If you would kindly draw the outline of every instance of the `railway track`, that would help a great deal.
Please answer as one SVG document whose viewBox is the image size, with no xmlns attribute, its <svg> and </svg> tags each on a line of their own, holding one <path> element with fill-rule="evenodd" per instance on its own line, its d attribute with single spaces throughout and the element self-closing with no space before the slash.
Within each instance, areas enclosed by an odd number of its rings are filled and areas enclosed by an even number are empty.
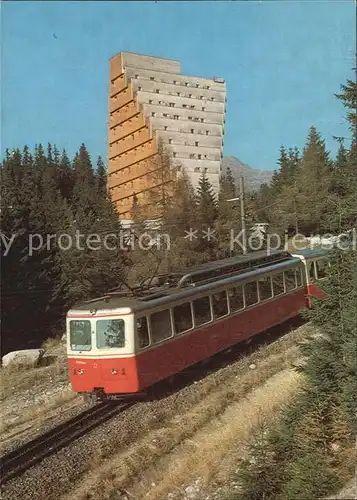
<svg viewBox="0 0 357 500">
<path fill-rule="evenodd" d="M 0 458 L 0 485 L 5 483 L 41 461 L 46 457 L 58 451 L 68 445 L 73 441 L 126 409 L 135 403 L 131 401 L 122 404 L 110 402 L 103 402 L 62 423 L 56 427 L 14 450 L 6 454 Z"/>
</svg>

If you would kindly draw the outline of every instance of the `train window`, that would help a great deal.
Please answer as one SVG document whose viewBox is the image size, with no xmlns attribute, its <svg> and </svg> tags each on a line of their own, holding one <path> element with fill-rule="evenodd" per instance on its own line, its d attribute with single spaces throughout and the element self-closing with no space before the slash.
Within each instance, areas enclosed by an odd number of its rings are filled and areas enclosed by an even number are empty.
<svg viewBox="0 0 357 500">
<path fill-rule="evenodd" d="M 173 315 L 174 319 L 175 331 L 178 334 L 189 330 L 193 327 L 193 323 L 191 307 L 191 303 L 184 303 L 173 308 Z"/>
<path fill-rule="evenodd" d="M 301 269 L 296 269 L 296 279 L 297 287 L 301 287 L 302 285 L 302 278 Z"/>
<path fill-rule="evenodd" d="M 272 291 L 271 278 L 272 277 L 269 276 L 259 279 L 259 295 L 260 301 L 264 301 L 270 299 L 272 296 Z"/>
<path fill-rule="evenodd" d="M 326 260 L 318 260 L 320 261 L 316 261 L 316 277 L 317 279 L 321 279 L 327 277 L 328 269 L 328 264 Z"/>
<path fill-rule="evenodd" d="M 109 348 L 123 348 L 125 345 L 125 324 L 123 319 L 107 319 L 103 320 L 96 320 L 96 340 L 98 349 Z"/>
<path fill-rule="evenodd" d="M 139 347 L 140 349 L 144 348 L 148 346 L 150 342 L 149 338 L 148 325 L 147 317 L 137 318 L 137 335 Z"/>
<path fill-rule="evenodd" d="M 285 291 L 284 281 L 284 277 L 283 273 L 278 273 L 280 274 L 273 275 L 272 278 L 273 290 L 274 296 L 277 296 L 283 294 Z"/>
<path fill-rule="evenodd" d="M 228 314 L 228 307 L 226 291 L 222 291 L 212 295 L 212 301 L 213 313 L 215 318 L 219 318 L 224 316 Z"/>
<path fill-rule="evenodd" d="M 230 307 L 230 311 L 233 312 L 240 310 L 244 308 L 243 291 L 241 286 L 238 286 L 228 290 L 229 301 Z"/>
<path fill-rule="evenodd" d="M 257 303 L 258 301 L 257 284 L 254 280 L 254 282 L 251 282 L 244 285 L 244 289 L 245 303 L 246 307 L 250 306 Z"/>
<path fill-rule="evenodd" d="M 153 343 L 157 343 L 163 340 L 172 336 L 172 332 L 170 314 L 170 310 L 165 310 L 157 312 L 151 315 L 151 337 Z"/>
<path fill-rule="evenodd" d="M 285 278 L 285 284 L 286 290 L 287 292 L 296 288 L 296 279 L 295 270 L 291 269 L 284 272 Z"/>
<path fill-rule="evenodd" d="M 70 328 L 70 343 L 72 351 L 87 351 L 91 350 L 91 324 L 89 320 L 77 321 L 79 320 L 71 320 L 69 324 Z"/>
<path fill-rule="evenodd" d="M 307 272 L 309 280 L 310 281 L 314 281 L 315 279 L 315 263 L 313 262 L 309 262 L 307 265 Z"/>
<path fill-rule="evenodd" d="M 208 297 L 202 297 L 193 301 L 194 316 L 195 320 L 195 326 L 199 326 L 206 323 L 211 321 L 212 317 L 211 315 L 211 311 L 210 302 Z"/>
</svg>

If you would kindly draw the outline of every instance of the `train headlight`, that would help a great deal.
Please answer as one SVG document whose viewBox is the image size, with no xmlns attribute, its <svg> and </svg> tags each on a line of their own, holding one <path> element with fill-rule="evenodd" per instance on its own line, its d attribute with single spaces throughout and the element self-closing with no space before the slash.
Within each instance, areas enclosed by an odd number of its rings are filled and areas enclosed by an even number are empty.
<svg viewBox="0 0 357 500">
<path fill-rule="evenodd" d="M 113 375 L 117 374 L 117 371 L 114 367 L 111 371 L 111 372 Z"/>
</svg>

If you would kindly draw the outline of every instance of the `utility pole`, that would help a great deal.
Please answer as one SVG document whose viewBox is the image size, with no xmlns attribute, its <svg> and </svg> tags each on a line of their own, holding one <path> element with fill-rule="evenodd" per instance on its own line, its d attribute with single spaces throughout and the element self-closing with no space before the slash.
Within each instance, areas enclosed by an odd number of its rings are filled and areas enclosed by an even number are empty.
<svg viewBox="0 0 357 500">
<path fill-rule="evenodd" d="M 243 241 L 243 254 L 247 254 L 248 253 L 247 248 L 247 239 L 245 221 L 245 216 L 244 195 L 244 179 L 241 175 L 239 185 L 239 196 L 234 198 L 229 199 L 225 200 L 228 202 L 232 202 L 240 200 L 241 221 Z"/>
<path fill-rule="evenodd" d="M 294 187 L 295 189 L 293 199 L 294 212 L 295 218 L 295 232 L 296 236 L 299 232 L 298 227 L 297 207 L 296 206 L 296 178 L 294 181 Z"/>
<path fill-rule="evenodd" d="M 240 177 L 239 188 L 240 207 L 241 209 L 241 223 L 242 227 L 243 245 L 243 254 L 247 254 L 247 239 L 245 221 L 245 216 L 244 195 L 244 180 L 243 176 Z"/>
<path fill-rule="evenodd" d="M 299 231 L 298 230 L 298 223 L 297 214 L 296 203 L 296 199 L 295 195 L 293 200 L 294 206 L 295 222 L 295 234 L 297 235 Z"/>
</svg>

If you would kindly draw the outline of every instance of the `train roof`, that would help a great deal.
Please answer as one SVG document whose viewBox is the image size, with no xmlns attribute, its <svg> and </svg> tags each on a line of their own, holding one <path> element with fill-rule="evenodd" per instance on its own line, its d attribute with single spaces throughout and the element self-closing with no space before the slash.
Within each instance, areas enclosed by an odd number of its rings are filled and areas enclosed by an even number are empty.
<svg viewBox="0 0 357 500">
<path fill-rule="evenodd" d="M 208 262 L 192 267 L 185 269 L 180 272 L 171 273 L 160 275 L 153 278 L 167 278 L 167 284 L 172 287 L 180 287 L 191 286 L 209 280 L 216 279 L 232 273 L 244 272 L 257 266 L 261 266 L 276 262 L 290 260 L 292 257 L 290 253 L 282 250 L 277 250 L 269 251 L 264 250 L 254 252 L 244 255 L 240 255 L 215 261 Z M 150 282 L 151 278 L 147 278 L 144 283 Z"/>
<path fill-rule="evenodd" d="M 313 258 L 326 256 L 329 252 L 329 250 L 325 249 L 304 249 L 294 253 L 291 255 L 297 255 L 302 257 L 306 259 L 310 259 Z"/>
<path fill-rule="evenodd" d="M 176 274 L 181 277 L 192 276 L 207 278 L 207 271 L 214 271 L 214 276 L 191 284 L 191 286 L 176 286 L 172 287 L 166 286 L 150 289 L 136 295 L 118 291 L 110 292 L 104 296 L 81 303 L 72 307 L 71 311 L 84 311 L 100 309 L 105 310 L 116 308 L 124 309 L 128 308 L 128 312 L 134 308 L 139 309 L 147 308 L 149 304 L 154 306 L 162 301 L 171 301 L 173 296 L 178 298 L 191 294 L 193 290 L 203 292 L 212 288 L 212 284 L 227 284 L 235 281 L 238 275 L 244 278 L 253 276 L 260 272 L 266 268 L 273 269 L 284 267 L 287 262 L 293 264 L 297 264 L 301 261 L 298 257 L 294 257 L 287 252 L 268 252 L 263 251 L 250 254 L 206 263 Z M 225 272 L 233 269 L 236 269 L 232 272 Z M 246 264 L 241 267 L 242 263 Z"/>
</svg>

